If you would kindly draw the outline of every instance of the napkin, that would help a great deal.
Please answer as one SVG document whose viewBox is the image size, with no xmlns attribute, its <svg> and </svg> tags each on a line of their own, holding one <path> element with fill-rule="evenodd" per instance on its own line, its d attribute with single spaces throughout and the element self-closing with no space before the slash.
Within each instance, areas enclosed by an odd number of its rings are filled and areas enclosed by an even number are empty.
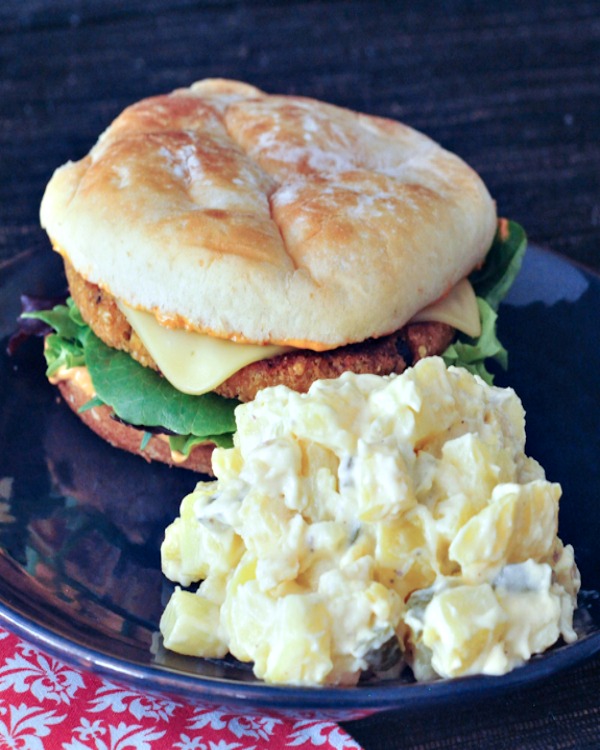
<svg viewBox="0 0 600 750">
<path fill-rule="evenodd" d="M 306 715 L 298 719 L 249 713 L 240 708 L 199 705 L 176 696 L 165 696 L 144 692 L 104 678 L 92 672 L 75 669 L 41 651 L 7 630 L 0 628 L 0 746 L 43 750 L 57 748 L 64 750 L 150 750 L 172 748 L 176 750 L 245 750 L 294 748 L 328 750 L 361 750 L 360 746 L 337 723 Z"/>
</svg>

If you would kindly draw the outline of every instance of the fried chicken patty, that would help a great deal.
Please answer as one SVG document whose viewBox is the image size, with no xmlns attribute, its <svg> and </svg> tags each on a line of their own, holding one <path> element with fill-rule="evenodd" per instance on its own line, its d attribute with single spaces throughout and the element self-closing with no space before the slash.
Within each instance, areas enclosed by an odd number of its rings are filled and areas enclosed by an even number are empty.
<svg viewBox="0 0 600 750">
<path fill-rule="evenodd" d="M 383 375 L 401 372 L 423 357 L 442 353 L 454 338 L 454 328 L 442 323 L 412 323 L 389 335 L 321 352 L 304 349 L 286 353 L 250 364 L 238 371 L 216 388 L 215 392 L 225 397 L 248 401 L 253 400 L 258 391 L 270 386 L 282 384 L 304 393 L 316 379 L 336 378 L 345 371 Z M 70 292 L 85 321 L 100 339 L 109 346 L 126 352 L 144 366 L 160 370 L 116 303 L 114 297 L 96 285 L 87 281 L 65 260 L 65 266 Z"/>
</svg>

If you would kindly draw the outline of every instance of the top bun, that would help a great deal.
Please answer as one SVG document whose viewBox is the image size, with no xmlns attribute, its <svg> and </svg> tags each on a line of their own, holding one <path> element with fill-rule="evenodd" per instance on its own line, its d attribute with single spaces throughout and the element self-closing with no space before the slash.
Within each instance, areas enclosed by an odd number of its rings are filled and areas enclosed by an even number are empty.
<svg viewBox="0 0 600 750">
<path fill-rule="evenodd" d="M 167 95 L 148 98 L 126 109 L 101 136 L 87 157 L 58 168 L 45 191 L 40 218 L 54 245 L 83 277 L 137 308 L 153 312 L 162 323 L 243 342 L 272 343 L 323 350 L 389 333 L 403 326 L 419 310 L 438 298 L 482 261 L 497 228 L 495 206 L 479 176 L 461 160 L 415 130 L 392 120 L 365 115 L 307 98 L 271 95 L 239 82 L 211 78 Z"/>
</svg>

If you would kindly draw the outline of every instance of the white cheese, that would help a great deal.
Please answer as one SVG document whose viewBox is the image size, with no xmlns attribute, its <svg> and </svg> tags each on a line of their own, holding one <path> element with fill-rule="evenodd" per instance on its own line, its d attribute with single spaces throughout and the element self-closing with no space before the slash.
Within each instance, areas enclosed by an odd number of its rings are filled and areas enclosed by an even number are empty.
<svg viewBox="0 0 600 750">
<path fill-rule="evenodd" d="M 439 300 L 426 307 L 414 316 L 411 322 L 434 322 L 445 323 L 474 338 L 480 335 L 481 331 L 480 315 L 475 293 L 471 284 L 467 279 L 463 279 L 451 289 L 449 293 Z"/>
<path fill-rule="evenodd" d="M 168 329 L 160 325 L 152 314 L 135 310 L 119 300 L 118 305 L 132 327 L 139 337 L 166 379 L 181 392 L 198 395 L 211 391 L 242 368 L 254 362 L 281 354 L 288 350 L 281 346 L 241 344 L 189 331 Z"/>
<path fill-rule="evenodd" d="M 282 346 L 242 344 L 194 332 L 172 329 L 161 326 L 152 314 L 131 308 L 122 301 L 118 301 L 118 306 L 153 358 L 162 373 L 173 386 L 182 392 L 197 395 L 211 391 L 242 368 L 254 362 L 276 356 L 290 350 Z M 463 279 L 444 297 L 420 311 L 410 322 L 438 322 L 445 323 L 473 337 L 479 336 L 481 330 L 480 317 L 474 290 L 467 280 Z"/>
</svg>

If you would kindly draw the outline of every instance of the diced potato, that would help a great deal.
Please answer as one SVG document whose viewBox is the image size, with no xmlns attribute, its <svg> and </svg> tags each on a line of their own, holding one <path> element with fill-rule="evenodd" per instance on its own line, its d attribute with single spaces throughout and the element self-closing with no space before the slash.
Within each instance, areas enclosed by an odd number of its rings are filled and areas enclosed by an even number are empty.
<svg viewBox="0 0 600 750">
<path fill-rule="evenodd" d="M 365 660 L 367 653 L 377 648 L 392 636 L 400 618 L 403 605 L 397 594 L 387 586 L 373 579 L 373 572 L 368 557 L 356 562 L 355 569 L 331 570 L 321 576 L 318 590 L 321 600 L 326 603 L 333 626 L 331 633 L 331 649 L 336 661 L 344 661 L 352 673 L 366 666 Z"/>
<path fill-rule="evenodd" d="M 197 516 L 197 508 L 209 505 L 218 494 L 218 482 L 211 482 L 204 484 L 197 484 L 195 491 L 184 497 L 180 506 L 180 517 L 185 521 L 196 520 Z"/>
<path fill-rule="evenodd" d="M 251 553 L 246 552 L 242 557 L 239 563 L 235 569 L 227 584 L 227 596 L 234 595 L 239 587 L 250 581 L 256 581 L 256 575 L 257 559 Z"/>
<path fill-rule="evenodd" d="M 415 417 L 410 438 L 418 450 L 423 449 L 439 440 L 440 436 L 447 437 L 448 431 L 459 418 L 456 406 L 454 390 L 455 385 L 448 375 L 441 360 L 427 357 L 420 366 L 406 371 L 405 376 L 394 381 L 390 390 L 396 395 L 400 409 L 400 424 L 403 420 L 402 407 L 411 411 Z"/>
<path fill-rule="evenodd" d="M 202 596 L 219 606 L 222 604 L 226 596 L 227 583 L 233 571 L 225 574 L 220 573 L 210 575 L 205 579 L 201 583 L 198 590 Z"/>
<path fill-rule="evenodd" d="M 429 560 L 424 556 L 415 556 L 413 560 L 406 564 L 400 569 L 386 568 L 378 565 L 375 570 L 375 576 L 376 580 L 397 593 L 401 600 L 406 600 L 414 591 L 428 587 L 436 580 L 436 571 L 432 568 Z"/>
<path fill-rule="evenodd" d="M 505 637 L 506 649 L 511 655 L 515 663 L 523 662 L 529 659 L 532 654 L 540 653 L 556 642 L 560 635 L 559 625 L 560 621 L 561 605 L 560 597 L 556 595 L 549 589 L 537 591 L 510 592 L 499 589 L 496 591 L 499 602 L 507 615 L 509 623 Z"/>
<path fill-rule="evenodd" d="M 553 576 L 557 584 L 564 588 L 566 594 L 575 600 L 580 589 L 581 583 L 581 579 L 579 571 L 575 564 L 574 555 L 574 548 L 570 545 L 563 545 L 562 541 L 557 537 L 554 544 L 547 561 L 553 569 Z"/>
<path fill-rule="evenodd" d="M 429 556 L 430 552 L 424 526 L 424 520 L 421 513 L 408 513 L 390 521 L 378 523 L 376 527 L 376 543 L 375 558 L 378 563 L 385 567 L 400 569 L 411 564 L 416 556 Z"/>
<path fill-rule="evenodd" d="M 243 460 L 240 449 L 236 447 L 228 449 L 217 447 L 213 451 L 211 458 L 212 466 L 214 474 L 219 480 L 224 481 L 236 478 L 239 474 L 243 466 Z"/>
<path fill-rule="evenodd" d="M 256 399 L 236 408 L 237 431 L 232 449 L 216 449 L 212 461 L 218 480 L 201 484 L 181 504 L 180 517 L 168 528 L 161 551 L 165 575 L 183 584 L 202 579 L 197 595 L 176 591 L 162 621 L 166 646 L 186 653 L 221 654 L 227 648 L 237 659 L 252 662 L 256 676 L 277 684 L 353 684 L 385 645 L 400 642 L 417 679 L 477 673 L 503 674 L 561 635 L 567 642 L 577 637 L 572 626 L 579 578 L 571 547 L 564 547 L 556 535 L 560 488 L 546 481 L 543 469 L 525 454 L 524 408 L 512 390 L 491 387 L 461 368 L 446 368 L 441 358 L 426 358 L 401 375 L 385 377 L 344 373 L 340 378 L 318 381 L 304 394 L 279 386 L 260 391 Z"/>
<path fill-rule="evenodd" d="M 330 655 L 331 629 L 332 624 L 325 604 L 315 595 L 288 595 L 278 600 L 275 618 L 270 636 L 270 649 L 263 677 L 268 682 L 307 685 L 323 683 L 333 666 Z"/>
<path fill-rule="evenodd" d="M 500 482 L 511 481 L 514 477 L 514 468 L 505 452 L 485 443 L 479 436 L 469 433 L 449 441 L 444 445 L 436 477 L 437 493 L 443 499 L 435 505 L 434 515 L 441 531 L 451 540 L 465 523 L 488 503 L 494 488 Z"/>
<path fill-rule="evenodd" d="M 222 658 L 228 651 L 227 642 L 220 635 L 220 610 L 219 606 L 199 595 L 176 588 L 171 597 L 162 615 L 160 622 L 160 628 L 166 648 L 182 654 L 201 657 Z"/>
<path fill-rule="evenodd" d="M 177 517 L 165 530 L 165 537 L 161 545 L 161 552 L 162 570 L 164 574 L 169 580 L 180 583 L 186 586 L 192 582 L 181 575 L 181 560 L 180 537 L 181 528 L 183 523 L 181 517 Z"/>
<path fill-rule="evenodd" d="M 247 549 L 258 558 L 271 558 L 275 555 L 282 558 L 282 570 L 278 580 L 297 574 L 299 567 L 299 561 L 307 552 L 305 537 L 307 525 L 300 514 L 290 510 L 282 504 L 279 497 L 257 492 L 251 492 L 246 499 L 240 513 L 240 519 L 246 530 L 244 541 Z"/>
<path fill-rule="evenodd" d="M 411 475 L 401 452 L 391 446 L 381 445 L 376 449 L 360 440 L 353 472 L 356 479 L 356 493 L 358 508 L 358 518 L 363 521 L 374 522 L 390 519 L 414 506 L 417 503 L 412 484 Z"/>
<path fill-rule="evenodd" d="M 465 580 L 477 580 L 490 575 L 502 565 L 524 561 L 530 558 L 537 560 L 544 558 L 552 548 L 558 525 L 558 502 L 560 495 L 559 485 L 537 480 L 526 485 L 507 484 L 496 486 L 490 504 L 463 526 L 450 545 L 449 557 L 459 563 Z"/>
<path fill-rule="evenodd" d="M 484 584 L 477 586 L 458 586 L 435 595 L 425 609 L 422 636 L 423 643 L 432 653 L 431 663 L 436 672 L 444 678 L 477 673 L 502 674 L 506 671 L 507 663 L 502 644 L 507 627 L 508 617 L 498 602 L 490 585 Z"/>
<path fill-rule="evenodd" d="M 246 577 L 251 575 L 252 565 L 244 565 L 237 576 L 238 570 L 228 585 L 226 598 L 221 608 L 221 622 L 228 636 L 231 653 L 241 661 L 253 661 L 256 675 L 266 669 L 266 661 L 270 649 L 271 633 L 275 617 L 276 599 L 261 590 L 256 579 Z"/>
</svg>

